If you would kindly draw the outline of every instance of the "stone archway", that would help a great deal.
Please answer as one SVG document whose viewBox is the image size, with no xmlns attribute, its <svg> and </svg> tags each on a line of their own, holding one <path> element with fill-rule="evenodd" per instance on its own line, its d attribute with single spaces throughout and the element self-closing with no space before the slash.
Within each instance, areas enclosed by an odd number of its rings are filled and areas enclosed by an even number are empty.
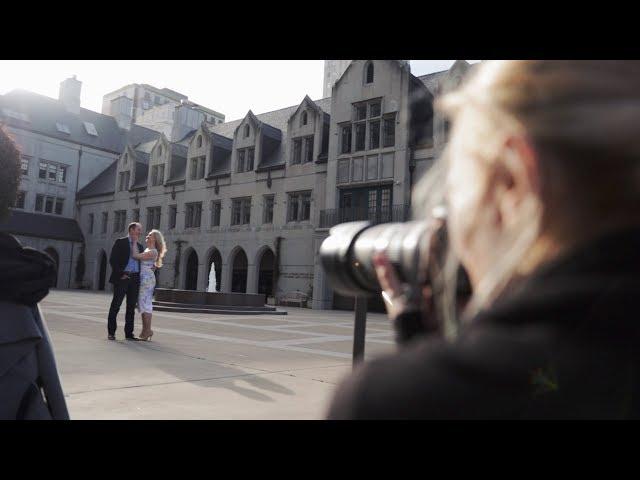
<svg viewBox="0 0 640 480">
<path fill-rule="evenodd" d="M 263 251 L 257 262 L 256 261 L 257 267 L 258 287 L 257 292 L 260 294 L 264 294 L 268 297 L 273 296 L 273 288 L 274 268 L 275 256 L 272 250 L 267 247 Z"/>
<path fill-rule="evenodd" d="M 242 248 L 238 248 L 233 256 L 231 264 L 231 292 L 246 293 L 247 289 L 248 262 L 246 254 Z"/>
<path fill-rule="evenodd" d="M 185 290 L 197 290 L 198 270 L 198 256 L 195 250 L 191 249 L 186 258 L 185 266 Z"/>
<path fill-rule="evenodd" d="M 51 257 L 55 264 L 56 272 L 56 274 L 53 282 L 51 286 L 52 288 L 56 288 L 57 287 L 59 271 L 59 256 L 56 250 L 52 247 L 47 247 L 44 251 Z"/>
<path fill-rule="evenodd" d="M 214 247 L 210 252 L 208 256 L 207 263 L 206 275 L 207 277 L 205 282 L 208 289 L 208 284 L 209 280 L 208 278 L 211 268 L 212 261 L 215 265 L 216 287 L 216 291 L 221 292 L 222 266 L 222 258 L 220 253 L 218 249 Z"/>
</svg>

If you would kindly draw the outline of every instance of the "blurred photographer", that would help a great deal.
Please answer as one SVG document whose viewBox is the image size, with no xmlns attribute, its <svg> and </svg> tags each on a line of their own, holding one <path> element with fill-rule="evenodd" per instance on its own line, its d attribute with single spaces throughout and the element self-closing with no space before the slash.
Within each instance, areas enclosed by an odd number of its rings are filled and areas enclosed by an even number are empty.
<svg viewBox="0 0 640 480">
<path fill-rule="evenodd" d="M 47 295 L 56 275 L 55 263 L 48 255 L 31 248 L 22 246 L 15 237 L 0 231 L 0 420 L 12 420 L 69 419 L 68 412 L 57 369 L 53 351 L 47 328 L 37 303 Z M 20 180 L 20 153 L 11 138 L 0 127 L 0 224 L 10 215 L 9 208 L 14 204 Z"/>
<path fill-rule="evenodd" d="M 434 188 L 443 184 L 449 248 L 467 272 L 473 292 L 454 339 L 444 338 L 442 325 L 433 325 L 432 297 L 447 294 L 425 286 L 420 300 L 409 296 L 383 251 L 374 258 L 378 279 L 401 344 L 398 353 L 366 363 L 341 384 L 329 409 L 330 419 L 498 419 L 639 418 L 640 323 L 636 304 L 640 296 L 640 71 L 639 61 L 484 61 L 459 89 L 441 98 L 436 104 L 452 121 L 451 138 L 440 164 L 414 188 L 414 209 L 432 214 Z"/>
</svg>

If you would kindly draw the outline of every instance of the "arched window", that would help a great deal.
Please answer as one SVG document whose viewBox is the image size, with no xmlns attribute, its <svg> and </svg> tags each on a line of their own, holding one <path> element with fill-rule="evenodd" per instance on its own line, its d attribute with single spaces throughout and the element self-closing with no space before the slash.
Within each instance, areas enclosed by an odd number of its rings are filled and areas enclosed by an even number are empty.
<svg viewBox="0 0 640 480">
<path fill-rule="evenodd" d="M 197 146 L 199 149 L 202 145 L 202 137 L 200 134 L 197 138 Z"/>
<path fill-rule="evenodd" d="M 244 136 L 245 138 L 249 137 L 250 133 L 250 127 L 247 123 L 244 128 Z"/>
<path fill-rule="evenodd" d="M 303 111 L 301 118 L 301 124 L 303 125 L 307 125 L 308 121 L 308 118 L 307 111 Z"/>
<path fill-rule="evenodd" d="M 373 62 L 369 61 L 365 68 L 365 82 L 366 84 L 370 84 L 374 82 L 374 67 Z"/>
<path fill-rule="evenodd" d="M 123 158 L 123 164 L 126 165 L 128 160 L 128 155 L 126 152 Z"/>
<path fill-rule="evenodd" d="M 158 156 L 161 156 L 162 154 L 162 146 L 160 145 L 158 149 Z"/>
</svg>

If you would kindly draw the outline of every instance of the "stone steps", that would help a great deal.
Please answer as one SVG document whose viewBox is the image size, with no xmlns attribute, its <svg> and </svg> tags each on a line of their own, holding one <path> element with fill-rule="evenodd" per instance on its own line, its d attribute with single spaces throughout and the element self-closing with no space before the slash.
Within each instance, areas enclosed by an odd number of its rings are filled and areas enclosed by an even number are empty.
<svg viewBox="0 0 640 480">
<path fill-rule="evenodd" d="M 168 302 L 153 302 L 154 310 L 179 313 L 200 313 L 213 314 L 236 315 L 287 315 L 287 311 L 280 311 L 275 308 L 270 306 L 260 307 L 244 307 L 217 305 L 206 305 L 180 304 Z"/>
</svg>

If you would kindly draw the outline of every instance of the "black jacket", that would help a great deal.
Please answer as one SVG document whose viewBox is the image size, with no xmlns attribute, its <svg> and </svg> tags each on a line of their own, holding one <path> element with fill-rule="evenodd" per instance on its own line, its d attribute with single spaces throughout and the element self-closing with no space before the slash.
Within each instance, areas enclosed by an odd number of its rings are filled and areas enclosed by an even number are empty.
<svg viewBox="0 0 640 480">
<path fill-rule="evenodd" d="M 0 232 L 0 419 L 68 419 L 69 417 L 46 324 L 37 305 L 47 294 L 56 274 L 55 263 L 45 254 L 27 247 L 22 247 L 14 237 Z"/>
<path fill-rule="evenodd" d="M 120 279 L 129 261 L 130 255 L 130 250 L 129 237 L 127 236 L 116 240 L 112 248 L 109 261 L 112 269 L 112 272 L 109 280 L 113 285 Z M 137 242 L 141 252 L 144 250 L 141 243 Z M 138 264 L 140 268 L 140 263 L 138 260 Z"/>
<path fill-rule="evenodd" d="M 640 295 L 640 227 L 610 234 L 541 268 L 517 291 L 505 296 L 470 322 L 455 342 L 451 343 L 425 336 L 414 336 L 397 354 L 369 362 L 341 384 L 330 408 L 330 419 L 617 419 L 640 418 L 640 326 L 638 310 Z M 411 325 L 410 319 L 401 319 L 398 325 Z"/>
</svg>

